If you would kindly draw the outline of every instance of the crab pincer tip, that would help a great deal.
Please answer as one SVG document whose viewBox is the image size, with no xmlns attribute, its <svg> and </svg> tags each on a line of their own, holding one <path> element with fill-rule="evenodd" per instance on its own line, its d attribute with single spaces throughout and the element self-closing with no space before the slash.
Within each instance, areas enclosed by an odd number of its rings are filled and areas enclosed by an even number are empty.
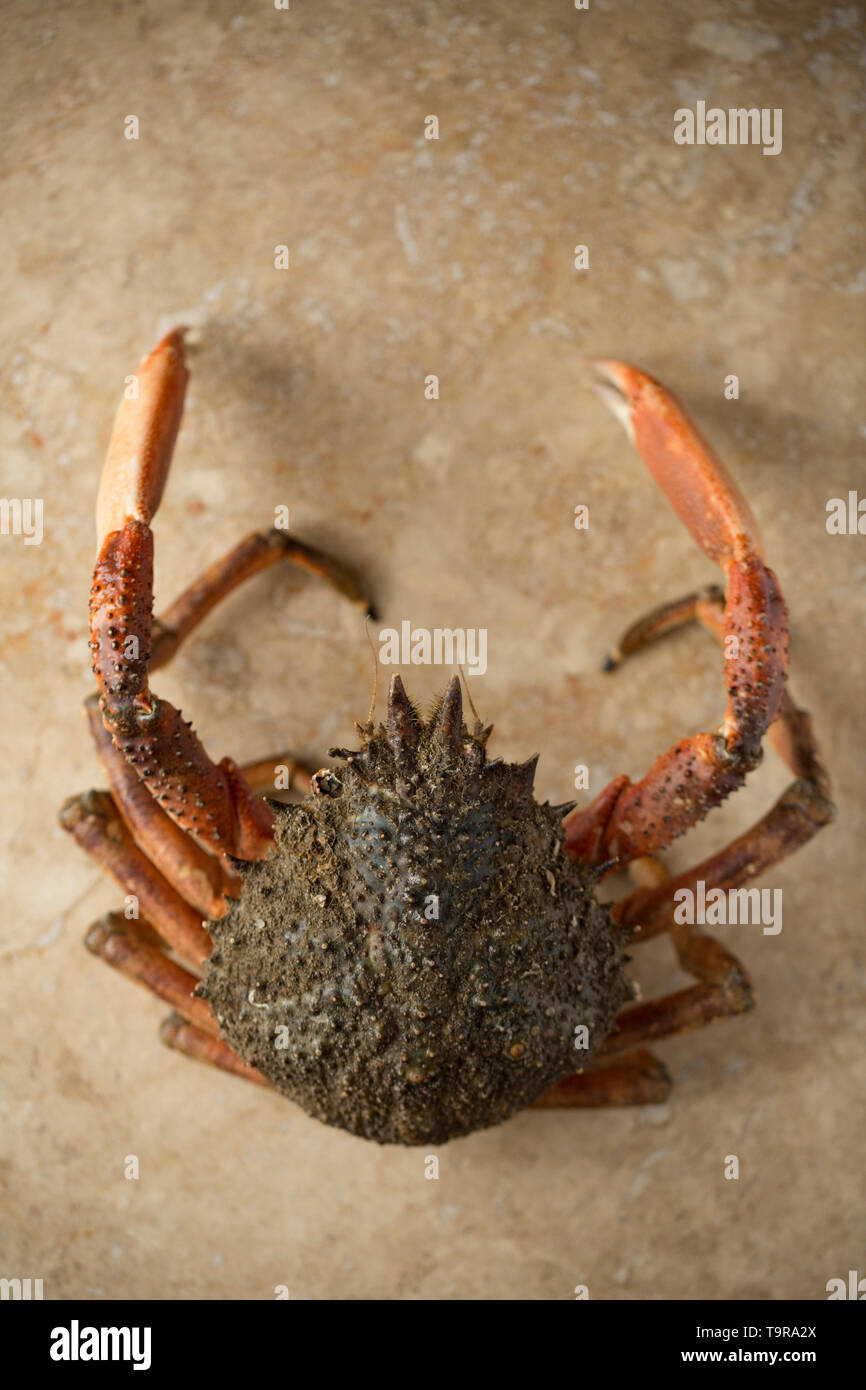
<svg viewBox="0 0 866 1390">
<path fill-rule="evenodd" d="M 590 373 L 592 386 L 596 393 L 620 423 L 633 444 L 635 440 L 635 433 L 629 387 L 629 377 L 635 371 L 626 364 L 610 359 L 586 359 L 586 365 Z"/>
</svg>

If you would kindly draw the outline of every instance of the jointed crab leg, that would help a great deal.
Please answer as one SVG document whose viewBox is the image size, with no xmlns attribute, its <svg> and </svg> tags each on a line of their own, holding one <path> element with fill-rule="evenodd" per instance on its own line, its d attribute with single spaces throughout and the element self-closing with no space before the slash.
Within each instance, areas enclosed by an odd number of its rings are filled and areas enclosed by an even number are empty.
<svg viewBox="0 0 866 1390">
<path fill-rule="evenodd" d="M 809 719 L 785 690 L 768 736 L 796 778 L 771 810 L 744 834 L 697 866 L 672 879 L 662 865 L 651 857 L 631 858 L 630 869 L 641 886 L 612 907 L 613 917 L 640 942 L 667 930 L 671 933 L 681 964 L 699 983 L 672 995 L 633 1006 L 620 1013 L 616 1028 L 602 1048 L 601 1057 L 616 1057 L 637 1044 L 697 1027 L 717 1018 L 749 1010 L 754 1004 L 750 982 L 738 960 L 716 941 L 674 921 L 674 892 L 703 880 L 707 887 L 734 888 L 750 881 L 810 838 L 835 815 L 829 779 L 820 758 Z M 658 608 L 627 630 L 608 662 L 609 669 L 653 641 L 692 620 L 697 620 L 720 642 L 727 632 L 723 596 L 711 587 Z"/>
<path fill-rule="evenodd" d="M 210 567 L 161 614 L 153 620 L 150 671 L 166 664 L 186 637 L 222 599 L 245 580 L 277 563 L 289 563 L 319 577 L 360 608 L 365 615 L 374 616 L 373 604 L 361 592 L 353 572 L 338 561 L 281 530 L 275 528 L 268 531 L 251 534 Z"/>
<path fill-rule="evenodd" d="M 665 872 L 613 906 L 613 918 L 635 933 L 633 940 L 638 943 L 673 927 L 674 892 L 702 880 L 708 887 L 739 887 L 798 849 L 835 816 L 829 778 L 821 760 L 808 714 L 795 705 L 787 689 L 767 736 L 796 778 L 769 811 L 733 842 L 695 867 L 671 879 Z M 719 642 L 724 639 L 723 597 L 703 590 L 655 612 L 629 629 L 617 647 L 618 661 L 676 627 L 696 618 Z M 672 612 L 679 612 L 679 622 L 672 622 Z"/>
<path fill-rule="evenodd" d="M 208 1003 L 193 994 L 198 982 L 197 977 L 172 960 L 157 946 L 149 942 L 136 924 L 115 913 L 108 913 L 90 928 L 85 938 L 87 948 L 128 978 L 140 984 L 150 992 L 169 1004 L 189 1022 L 215 1037 L 219 1037 L 219 1026 Z"/>
<path fill-rule="evenodd" d="M 153 865 L 201 916 L 211 919 L 222 917 L 227 909 L 226 895 L 237 896 L 240 890 L 240 878 L 219 859 L 191 839 L 163 810 L 114 743 L 103 722 L 99 708 L 98 697 L 94 695 L 85 700 L 86 714 L 99 755 L 108 777 L 114 802 L 137 844 Z"/>
<path fill-rule="evenodd" d="M 609 672 L 615 670 L 625 659 L 670 633 L 694 621 L 699 621 L 721 640 L 724 636 L 725 595 L 720 586 L 710 585 L 700 590 L 656 607 L 631 625 L 605 659 L 603 669 Z"/>
<path fill-rule="evenodd" d="M 170 703 L 151 694 L 148 684 L 153 584 L 153 540 L 150 523 L 161 498 L 180 417 L 187 376 L 182 335 L 176 331 L 163 339 L 138 369 L 139 399 L 121 403 L 103 473 L 97 508 L 98 552 L 91 597 L 91 644 L 94 673 L 100 686 L 102 716 L 114 742 L 169 815 L 207 849 L 247 859 L 262 858 L 273 844 L 273 816 L 252 794 L 230 758 L 215 766 L 190 726 Z"/>
<path fill-rule="evenodd" d="M 182 413 L 187 376 L 182 335 L 178 331 L 164 338 L 138 368 L 136 397 L 121 404 L 111 438 L 97 505 L 98 550 L 91 603 L 91 650 L 102 697 L 86 701 L 86 714 L 114 794 L 92 791 L 70 799 L 61 811 L 60 822 L 137 900 L 143 916 L 132 922 L 112 913 L 88 933 L 87 946 L 120 971 L 166 1000 L 188 1021 L 167 1024 L 167 1041 L 243 1076 L 262 1081 L 258 1073 L 243 1064 L 218 1037 L 218 1026 L 207 1005 L 191 996 L 197 980 L 148 939 L 150 918 L 169 947 L 191 963 L 203 965 L 212 945 L 200 919 L 221 917 L 241 884 L 226 855 L 253 859 L 269 851 L 272 814 L 250 789 L 274 790 L 276 764 L 289 768 L 289 785 L 307 790 L 312 773 L 288 754 L 256 761 L 240 772 L 228 758 L 216 767 L 177 710 L 149 692 L 147 670 L 162 666 L 217 602 L 247 578 L 283 559 L 318 576 L 369 613 L 373 611 L 348 567 L 279 530 L 250 535 L 209 568 L 157 620 L 151 619 L 153 568 L 150 523 L 161 498 Z"/>
<path fill-rule="evenodd" d="M 667 1098 L 662 1078 L 670 1082 L 662 1065 L 641 1044 L 696 1028 L 723 1017 L 750 1011 L 754 1006 L 754 996 L 748 976 L 737 958 L 713 938 L 696 932 L 687 924 L 676 924 L 671 917 L 664 924 L 670 930 L 681 967 L 699 982 L 678 992 L 622 1009 L 614 1029 L 584 1072 L 567 1079 L 535 1105 L 565 1106 L 651 1103 Z M 646 892 L 670 890 L 672 881 L 661 863 L 649 856 L 631 862 L 630 871 L 645 888 L 625 900 L 626 904 Z"/>
<path fill-rule="evenodd" d="M 675 398 L 653 379 L 624 363 L 595 363 L 604 396 L 626 428 L 642 458 L 699 544 L 727 573 L 728 593 L 725 615 L 725 638 L 730 647 L 727 712 L 720 732 L 686 738 L 662 756 L 640 782 L 633 785 L 626 776 L 614 779 L 589 808 L 573 812 L 566 820 L 566 844 L 584 863 L 599 864 L 614 857 L 626 861 L 665 847 L 744 782 L 747 773 L 761 760 L 761 739 L 777 713 L 782 696 L 787 658 L 786 609 L 773 573 L 763 564 L 758 528 L 740 492 Z"/>
<path fill-rule="evenodd" d="M 804 844 L 833 818 L 833 810 L 825 798 L 807 782 L 795 782 L 786 790 L 767 814 L 723 849 L 656 888 L 640 888 L 617 903 L 611 911 L 619 924 L 634 931 L 633 942 L 638 943 L 672 929 L 675 905 L 674 894 L 682 888 L 694 889 L 695 882 L 703 881 L 707 890 L 714 888 L 736 888 L 753 883 L 756 877 Z"/>
<path fill-rule="evenodd" d="M 569 1077 L 543 1094 L 533 1105 L 533 1109 L 584 1108 L 620 1105 L 659 1104 L 667 1099 L 671 1088 L 671 1080 L 667 1068 L 645 1048 L 639 1048 L 617 1056 L 615 1060 L 592 1064 L 584 1071 Z"/>
<path fill-rule="evenodd" d="M 603 1044 L 600 1056 L 605 1057 L 615 1055 L 648 1041 L 694 1029 L 719 1018 L 750 1011 L 754 1006 L 754 995 L 747 974 L 735 956 L 711 937 L 692 933 L 689 927 L 672 926 L 671 931 L 682 968 L 697 978 L 698 983 L 675 993 L 628 1007 L 619 1014 L 614 1030 Z"/>
<path fill-rule="evenodd" d="M 187 377 L 182 333 L 168 334 L 138 369 L 138 399 L 124 400 L 118 413 L 101 482 L 97 511 L 99 548 L 91 600 L 91 644 L 94 672 L 100 685 L 102 717 L 113 743 L 169 817 L 208 851 L 248 859 L 262 858 L 272 847 L 273 815 L 251 792 L 245 779 L 230 758 L 215 765 L 178 710 L 149 691 L 148 671 L 165 664 L 189 633 L 221 598 L 250 576 L 281 560 L 315 573 L 367 612 L 373 611 L 348 567 L 280 530 L 251 535 L 210 568 L 176 600 L 160 619 L 152 620 L 153 548 L 150 524 L 161 497 L 180 420 Z"/>
<path fill-rule="evenodd" d="M 60 822 L 91 855 L 118 880 L 126 893 L 137 898 L 141 915 L 152 923 L 167 943 L 185 959 L 195 965 L 202 965 L 210 953 L 211 941 L 202 924 L 200 916 L 153 866 L 135 842 L 110 795 L 105 792 L 91 790 L 69 799 L 60 810 Z"/>
<path fill-rule="evenodd" d="M 210 1064 L 239 1077 L 266 1087 L 270 1084 L 258 1070 L 245 1064 L 225 1042 L 176 1016 L 171 1016 L 163 1022 L 160 1031 L 161 1040 L 167 1046 L 191 1058 Z"/>
</svg>

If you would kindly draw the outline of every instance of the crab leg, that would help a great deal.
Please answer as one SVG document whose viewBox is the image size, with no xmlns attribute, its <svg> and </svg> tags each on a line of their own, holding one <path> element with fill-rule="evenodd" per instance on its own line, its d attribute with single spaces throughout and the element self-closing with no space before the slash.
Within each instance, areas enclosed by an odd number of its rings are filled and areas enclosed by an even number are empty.
<svg viewBox="0 0 866 1390">
<path fill-rule="evenodd" d="M 671 879 L 661 867 L 642 860 L 631 861 L 632 871 L 646 863 L 650 871 L 648 881 L 612 908 L 614 919 L 634 933 L 633 942 L 646 940 L 673 927 L 674 893 L 703 879 L 707 887 L 740 887 L 803 845 L 835 816 L 830 781 L 821 759 L 808 714 L 796 706 L 788 689 L 767 736 L 795 778 L 773 807 L 739 838 L 695 867 Z M 703 590 L 658 609 L 630 627 L 607 662 L 614 666 L 657 638 L 695 619 L 718 641 L 724 641 L 724 599 L 720 591 Z"/>
<path fill-rule="evenodd" d="M 657 1104 L 667 1100 L 671 1087 L 670 1076 L 666 1067 L 646 1049 L 639 1048 L 618 1056 L 615 1061 L 603 1063 L 567 1078 L 543 1094 L 531 1107 L 535 1109 L 600 1107 L 615 1105 Z"/>
<path fill-rule="evenodd" d="M 753 881 L 757 876 L 798 849 L 833 819 L 836 811 L 830 798 L 829 780 L 818 755 L 808 715 L 793 704 L 786 691 L 780 714 L 769 735 L 796 777 L 772 808 L 743 834 L 693 868 L 653 886 L 647 884 L 618 902 L 611 911 L 616 922 L 634 933 L 632 940 L 639 943 L 672 928 L 675 892 L 703 880 L 707 888 L 735 888 Z"/>
<path fill-rule="evenodd" d="M 150 523 L 161 498 L 180 421 L 187 378 L 182 334 L 167 334 L 138 369 L 139 399 L 121 402 L 103 471 L 97 506 L 98 551 L 91 596 L 91 644 L 93 667 L 102 696 L 100 709 L 114 743 L 173 820 L 209 850 L 248 859 L 264 858 L 273 845 L 273 817 L 263 802 L 255 799 L 230 758 L 215 766 L 189 725 L 171 704 L 150 694 L 147 676 L 150 654 L 153 579 L 153 540 Z"/>
<path fill-rule="evenodd" d="M 117 879 L 127 894 L 137 898 L 142 915 L 151 922 L 170 947 L 192 964 L 202 965 L 211 951 L 211 939 L 202 925 L 201 917 L 154 867 L 135 841 L 120 815 L 112 798 L 107 792 L 92 790 L 70 798 L 60 810 L 59 822 L 93 857 Z"/>
<path fill-rule="evenodd" d="M 102 720 L 97 696 L 92 695 L 85 702 L 85 709 L 93 738 L 109 781 L 114 803 L 139 847 L 155 867 L 199 914 L 210 919 L 222 917 L 227 909 L 226 895 L 239 896 L 241 882 L 239 877 L 222 862 L 190 838 L 163 810 L 114 743 Z"/>
<path fill-rule="evenodd" d="M 192 840 L 161 808 L 115 746 L 102 721 L 96 695 L 85 700 L 85 710 L 97 750 L 108 777 L 114 803 L 136 843 L 153 865 L 200 915 L 209 919 L 219 919 L 227 910 L 226 897 L 240 896 L 241 879 L 224 859 L 219 859 Z M 285 767 L 288 772 L 288 790 L 310 791 L 311 772 L 287 752 L 243 766 L 242 775 L 257 795 L 275 791 L 275 767 Z"/>
<path fill-rule="evenodd" d="M 627 658 L 663 637 L 693 621 L 698 621 L 721 640 L 724 636 L 724 619 L 725 599 L 724 592 L 718 585 L 710 585 L 700 590 L 657 607 L 629 627 L 616 646 L 605 658 L 602 668 L 607 672 L 613 671 Z"/>
<path fill-rule="evenodd" d="M 193 996 L 199 979 L 168 957 L 158 946 L 148 942 L 136 925 L 116 913 L 108 913 L 91 926 L 85 937 L 85 944 L 89 950 L 128 978 L 140 984 L 150 992 L 166 1002 L 189 1022 L 215 1037 L 219 1037 L 219 1026 L 207 1001 Z"/>
<path fill-rule="evenodd" d="M 778 712 L 783 692 L 787 659 L 787 626 L 785 606 L 774 575 L 763 563 L 761 540 L 752 514 L 735 484 L 674 397 L 658 383 L 633 367 L 615 361 L 594 363 L 604 398 L 624 425 L 637 450 L 697 542 L 726 573 L 728 585 L 724 632 L 728 657 L 728 701 L 724 723 L 718 732 L 700 734 L 681 741 L 661 757 L 637 785 L 620 776 L 605 788 L 593 804 L 566 817 L 566 846 L 582 861 L 596 865 L 615 857 L 623 862 L 659 850 L 698 821 L 736 789 L 761 759 L 761 739 Z"/>
<path fill-rule="evenodd" d="M 169 334 L 138 368 L 139 398 L 121 403 L 111 440 L 97 504 L 99 546 L 91 603 L 91 647 L 101 694 L 101 715 L 115 745 L 175 823 L 211 852 L 251 859 L 264 856 L 271 848 L 273 819 L 266 805 L 253 799 L 244 777 L 229 758 L 215 766 L 189 726 L 169 703 L 150 694 L 147 673 L 167 663 L 183 640 L 217 603 L 245 579 L 282 560 L 316 574 L 370 615 L 374 611 L 353 573 L 339 561 L 277 529 L 248 536 L 194 582 L 158 620 L 151 617 L 153 573 L 151 522 L 161 497 L 181 416 L 187 376 L 181 332 Z"/>
<path fill-rule="evenodd" d="M 711 937 L 695 933 L 690 925 L 675 922 L 671 913 L 665 924 L 671 935 L 681 967 L 698 980 L 697 984 L 673 994 L 624 1009 L 617 1018 L 615 1028 L 605 1041 L 598 1056 L 600 1060 L 626 1052 L 644 1042 L 700 1027 L 718 1018 L 749 1011 L 755 1006 L 752 986 L 743 967 L 733 954 Z M 672 891 L 674 882 L 658 859 L 648 856 L 630 861 L 629 872 L 643 887 L 616 906 L 620 907 L 644 896 Z M 693 887 L 695 880 L 693 871 L 684 877 Z M 614 918 L 620 920 L 614 907 Z"/>
<path fill-rule="evenodd" d="M 223 1040 L 212 1036 L 182 1018 L 172 1015 L 163 1022 L 160 1031 L 160 1038 L 165 1045 L 194 1059 L 210 1064 L 239 1077 L 266 1087 L 270 1084 L 258 1070 L 244 1063 Z"/>
<path fill-rule="evenodd" d="M 249 535 L 223 557 L 212 565 L 176 599 L 174 603 L 153 622 L 150 667 L 152 671 L 166 664 L 186 637 L 220 601 L 245 580 L 277 563 L 287 562 L 320 578 L 359 607 L 366 616 L 376 616 L 372 603 L 361 591 L 355 574 L 342 563 L 281 530 L 275 528 L 268 531 Z"/>
<path fill-rule="evenodd" d="M 672 927 L 672 934 L 681 966 L 698 980 L 697 984 L 667 996 L 631 1006 L 619 1014 L 614 1032 L 605 1040 L 600 1055 L 605 1057 L 629 1050 L 645 1042 L 700 1027 L 716 1019 L 750 1011 L 754 1006 L 754 995 L 747 974 L 735 956 L 711 937 L 691 933 L 688 928 Z"/>
</svg>

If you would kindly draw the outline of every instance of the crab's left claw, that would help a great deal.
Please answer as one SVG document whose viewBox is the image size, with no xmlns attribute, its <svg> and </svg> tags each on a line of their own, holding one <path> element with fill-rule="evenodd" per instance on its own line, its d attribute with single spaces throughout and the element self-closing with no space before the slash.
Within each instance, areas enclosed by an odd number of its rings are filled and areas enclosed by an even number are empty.
<svg viewBox="0 0 866 1390">
<path fill-rule="evenodd" d="M 128 378 L 125 393 L 116 415 L 98 492 L 96 515 L 98 549 L 112 532 L 120 531 L 130 519 L 149 525 L 160 503 L 181 421 L 189 373 L 186 365 L 183 330 L 175 329 L 164 337 L 140 364 L 136 373 Z"/>
<path fill-rule="evenodd" d="M 600 864 L 614 857 L 626 861 L 660 849 L 691 826 L 741 784 L 761 757 L 761 738 L 779 710 L 784 688 L 787 659 L 787 626 L 785 605 L 775 577 L 765 564 L 758 525 L 736 484 L 674 396 L 655 380 L 629 364 L 598 359 L 590 364 L 599 393 L 625 428 L 639 454 L 700 547 L 727 573 L 728 589 L 724 628 L 728 701 L 724 724 L 719 731 L 685 739 L 660 758 L 644 779 L 633 786 L 625 776 L 610 784 L 589 808 L 573 812 L 566 820 L 566 846 L 587 863 Z"/>
</svg>

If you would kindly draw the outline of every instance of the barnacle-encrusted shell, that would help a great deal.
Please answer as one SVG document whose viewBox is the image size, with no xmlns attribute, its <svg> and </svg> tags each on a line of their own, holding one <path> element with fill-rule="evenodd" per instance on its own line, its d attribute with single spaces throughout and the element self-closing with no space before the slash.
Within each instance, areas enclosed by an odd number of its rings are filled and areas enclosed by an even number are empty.
<svg viewBox="0 0 866 1390">
<path fill-rule="evenodd" d="M 484 760 L 485 731 L 466 732 L 456 679 L 429 723 L 423 725 L 397 679 L 392 686 L 387 727 L 368 728 L 361 752 L 345 753 L 346 766 L 318 779 L 319 790 L 299 806 L 277 806 L 277 854 L 262 863 L 238 864 L 245 890 L 223 919 L 210 925 L 215 945 L 201 991 L 211 1002 L 229 1045 L 309 1114 L 381 1143 L 435 1144 L 505 1120 L 580 1066 L 606 1035 L 630 991 L 622 972 L 623 952 L 607 910 L 596 902 L 588 873 L 562 851 L 561 810 L 536 803 L 531 790 L 534 762 L 519 767 Z M 575 1050 L 575 1029 L 589 1029 L 590 1050 Z"/>
</svg>

